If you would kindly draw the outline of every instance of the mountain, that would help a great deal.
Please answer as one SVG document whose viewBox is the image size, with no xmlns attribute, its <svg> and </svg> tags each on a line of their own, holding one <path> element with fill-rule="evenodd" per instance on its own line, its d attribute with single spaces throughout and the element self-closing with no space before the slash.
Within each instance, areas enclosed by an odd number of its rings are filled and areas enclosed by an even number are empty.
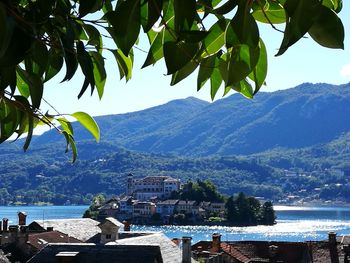
<svg viewBox="0 0 350 263">
<path fill-rule="evenodd" d="M 75 164 L 70 164 L 71 154 L 64 154 L 65 143 L 62 137 L 53 130 L 34 138 L 27 154 L 21 150 L 22 142 L 0 144 L 0 205 L 16 202 L 34 203 L 42 201 L 63 204 L 69 200 L 73 203 L 89 203 L 94 195 L 101 193 L 111 195 L 121 193 L 125 186 L 125 176 L 131 172 L 137 177 L 149 175 L 170 175 L 183 181 L 201 179 L 210 179 L 216 184 L 221 192 L 230 195 L 242 191 L 248 194 L 275 200 L 279 200 L 294 196 L 306 201 L 322 199 L 350 202 L 350 183 L 348 179 L 350 175 L 350 84 L 339 86 L 306 83 L 292 89 L 268 93 L 259 93 L 254 100 L 248 100 L 236 94 L 213 103 L 209 103 L 193 98 L 172 101 L 166 104 L 141 111 L 132 113 L 96 117 L 102 133 L 102 141 L 97 145 L 85 129 L 74 123 L 79 158 Z M 289 176 L 285 169 L 295 172 L 295 176 Z"/>
<path fill-rule="evenodd" d="M 317 84 L 305 83 L 294 88 L 270 93 L 259 92 L 253 100 L 249 100 L 236 93 L 227 98 L 210 103 L 193 98 L 172 101 L 166 104 L 145 110 L 132 113 L 95 117 L 101 129 L 102 141 L 132 150 L 144 152 L 159 153 L 169 153 L 188 156 L 232 155 L 242 155 L 258 153 L 276 148 L 297 149 L 330 142 L 350 130 L 350 84 L 341 85 Z M 39 145 L 64 140 L 54 131 L 50 131 L 37 138 L 34 145 Z M 82 127 L 75 125 L 76 140 L 85 140 L 92 138 Z"/>
</svg>

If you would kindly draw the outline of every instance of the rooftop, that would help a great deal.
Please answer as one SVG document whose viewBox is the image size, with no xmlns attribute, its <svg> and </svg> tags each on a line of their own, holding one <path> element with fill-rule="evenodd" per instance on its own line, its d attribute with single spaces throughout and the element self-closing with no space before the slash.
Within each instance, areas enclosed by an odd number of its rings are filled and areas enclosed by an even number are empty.
<svg viewBox="0 0 350 263">
<path fill-rule="evenodd" d="M 83 218 L 79 219 L 68 219 L 46 220 L 35 220 L 27 227 L 32 228 L 38 228 L 38 226 L 45 230 L 49 227 L 53 227 L 53 230 L 57 230 L 77 239 L 85 242 L 92 237 L 101 232 L 100 228 L 98 226 L 99 222 L 95 220 L 88 218 Z"/>
<path fill-rule="evenodd" d="M 81 243 L 81 241 L 75 238 L 63 233 L 59 231 L 51 231 L 47 232 L 37 233 L 32 233 L 28 235 L 28 243 L 32 246 L 38 250 L 42 249 L 43 247 L 47 245 L 47 243 Z"/>
<path fill-rule="evenodd" d="M 162 258 L 164 263 L 182 263 L 182 256 L 180 248 L 162 233 L 155 233 L 153 234 L 130 238 L 120 239 L 114 242 L 107 243 L 107 246 L 116 244 L 119 245 L 147 245 L 159 246 L 160 248 Z"/>
</svg>

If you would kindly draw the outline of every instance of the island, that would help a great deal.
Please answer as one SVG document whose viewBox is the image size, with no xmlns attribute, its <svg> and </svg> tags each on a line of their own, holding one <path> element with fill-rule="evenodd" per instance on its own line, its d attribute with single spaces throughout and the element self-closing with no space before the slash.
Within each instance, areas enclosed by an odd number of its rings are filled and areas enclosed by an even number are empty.
<svg viewBox="0 0 350 263">
<path fill-rule="evenodd" d="M 217 188 L 211 181 L 207 180 L 203 181 L 199 180 L 195 182 L 190 181 L 181 185 L 180 180 L 167 176 L 149 176 L 142 178 L 135 179 L 133 175 L 129 173 L 127 181 L 127 188 L 124 194 L 106 199 L 102 194 L 95 196 L 91 205 L 85 212 L 83 217 L 102 220 L 108 217 L 113 217 L 121 221 L 125 221 L 132 224 L 161 225 L 171 224 L 178 225 L 215 225 L 238 226 L 271 225 L 276 224 L 276 217 L 272 202 L 261 200 L 259 198 L 248 196 L 241 192 L 233 196 L 225 196 L 218 192 Z"/>
</svg>

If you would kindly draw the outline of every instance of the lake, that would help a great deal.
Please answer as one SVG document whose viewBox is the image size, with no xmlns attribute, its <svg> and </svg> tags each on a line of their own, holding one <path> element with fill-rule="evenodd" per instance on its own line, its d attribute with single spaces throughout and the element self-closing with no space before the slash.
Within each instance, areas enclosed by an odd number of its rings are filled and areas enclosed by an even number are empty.
<svg viewBox="0 0 350 263">
<path fill-rule="evenodd" d="M 276 225 L 272 226 L 236 227 L 206 226 L 132 226 L 132 230 L 147 231 L 162 231 L 170 238 L 186 236 L 191 236 L 194 242 L 201 240 L 210 240 L 213 233 L 220 233 L 222 236 L 222 240 L 268 240 L 291 241 L 318 240 L 327 239 L 327 235 L 329 231 L 334 231 L 341 235 L 350 235 L 350 208 L 346 207 L 305 207 L 275 206 L 276 213 L 278 218 Z M 0 218 L 8 218 L 11 223 L 17 223 L 17 211 L 25 211 L 27 214 L 27 222 L 29 223 L 34 220 L 41 220 L 71 218 L 80 218 L 87 207 L 88 206 L 28 206 L 0 207 Z"/>
</svg>

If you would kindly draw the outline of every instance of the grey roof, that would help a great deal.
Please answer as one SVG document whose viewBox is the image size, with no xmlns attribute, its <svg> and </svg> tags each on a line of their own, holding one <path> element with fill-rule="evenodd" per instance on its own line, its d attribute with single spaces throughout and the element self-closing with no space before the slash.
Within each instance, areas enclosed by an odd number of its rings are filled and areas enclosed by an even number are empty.
<svg viewBox="0 0 350 263">
<path fill-rule="evenodd" d="M 102 232 L 98 226 L 99 222 L 95 220 L 88 218 L 83 218 L 79 219 L 68 219 L 46 220 L 44 221 L 40 220 L 36 220 L 32 222 L 41 226 L 42 228 L 47 229 L 47 227 L 53 227 L 53 230 L 56 230 L 83 241 L 86 241 L 97 234 Z"/>
<path fill-rule="evenodd" d="M 161 256 L 159 246 L 155 245 L 112 245 L 108 246 L 89 243 L 82 243 L 80 244 L 49 244 L 38 253 L 30 259 L 27 263 L 57 263 L 57 254 L 64 256 L 75 256 L 73 262 L 78 263 L 136 263 L 140 262 L 149 263 L 163 263 Z"/>
<path fill-rule="evenodd" d="M 109 222 L 118 227 L 118 228 L 122 228 L 122 229 L 124 228 L 124 224 L 119 221 L 116 219 L 112 217 L 107 217 L 103 222 L 99 224 L 99 226 L 103 225 L 107 222 Z"/>
<path fill-rule="evenodd" d="M 180 200 L 167 199 L 169 200 L 165 200 L 157 203 L 157 205 L 176 205 L 179 201 Z"/>
<path fill-rule="evenodd" d="M 182 254 L 180 248 L 162 233 L 155 233 L 153 234 L 130 238 L 121 239 L 114 242 L 107 243 L 106 246 L 118 244 L 119 245 L 152 245 L 159 246 L 162 258 L 164 263 L 182 263 Z"/>
<path fill-rule="evenodd" d="M 187 201 L 183 200 L 180 200 L 178 203 L 178 205 L 196 205 L 197 202 L 192 200 L 185 200 Z"/>
</svg>

